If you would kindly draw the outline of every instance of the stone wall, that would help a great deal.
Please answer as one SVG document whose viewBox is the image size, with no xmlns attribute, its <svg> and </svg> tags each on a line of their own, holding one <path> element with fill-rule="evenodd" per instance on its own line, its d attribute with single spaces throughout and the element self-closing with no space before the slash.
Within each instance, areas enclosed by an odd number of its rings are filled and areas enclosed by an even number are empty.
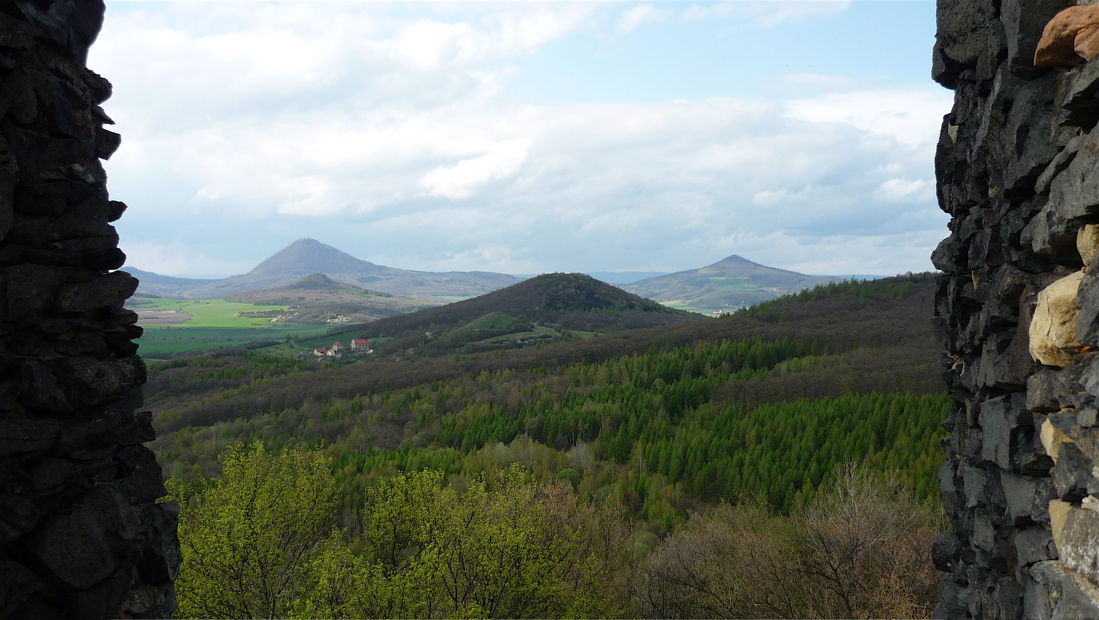
<svg viewBox="0 0 1099 620">
<path fill-rule="evenodd" d="M 1099 243 L 1099 59 L 1088 61 L 1087 28 L 1070 28 L 1042 42 L 1043 56 L 1035 67 L 1035 55 L 1048 22 L 1075 3 L 1062 0 L 938 0 L 938 37 L 933 54 L 933 78 L 955 92 L 955 103 L 942 125 L 936 161 L 940 206 L 951 216 L 950 235 L 933 253 L 934 264 L 946 274 L 940 278 L 935 319 L 948 353 L 947 383 L 955 402 L 947 422 L 946 461 L 940 475 L 942 497 L 954 529 L 935 539 L 935 564 L 948 571 L 935 617 L 1026 618 L 1099 618 L 1099 417 L 1099 268 L 1091 265 Z"/>
<path fill-rule="evenodd" d="M 154 501 L 165 493 L 158 464 L 143 443 L 154 438 L 149 412 L 138 412 L 146 372 L 132 339 L 140 335 L 135 314 L 122 308 L 137 282 L 119 269 L 124 260 L 112 222 L 121 217 L 126 205 L 108 199 L 102 163 L 120 144 L 119 136 L 103 127 L 112 123 L 99 105 L 112 94 L 109 82 L 85 67 L 87 50 L 97 35 L 104 16 L 103 0 L 0 0 L 0 617 L 81 617 L 166 616 L 175 609 L 171 585 L 179 561 L 175 506 Z"/>
</svg>

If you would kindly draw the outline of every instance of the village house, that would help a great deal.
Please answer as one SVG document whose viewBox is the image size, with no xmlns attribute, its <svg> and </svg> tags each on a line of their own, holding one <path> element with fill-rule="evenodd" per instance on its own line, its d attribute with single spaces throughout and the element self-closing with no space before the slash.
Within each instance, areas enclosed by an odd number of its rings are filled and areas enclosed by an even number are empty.
<svg viewBox="0 0 1099 620">
<path fill-rule="evenodd" d="M 370 340 L 366 339 L 353 339 L 351 342 L 351 348 L 353 352 L 363 352 L 361 353 L 369 352 L 370 348 Z"/>
</svg>

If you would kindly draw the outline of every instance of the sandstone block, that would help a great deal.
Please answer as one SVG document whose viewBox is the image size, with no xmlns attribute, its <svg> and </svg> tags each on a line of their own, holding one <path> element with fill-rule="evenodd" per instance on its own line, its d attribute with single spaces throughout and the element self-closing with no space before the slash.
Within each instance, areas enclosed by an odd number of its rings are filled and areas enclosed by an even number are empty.
<svg viewBox="0 0 1099 620">
<path fill-rule="evenodd" d="M 1058 462 L 1061 445 L 1065 443 L 1072 443 L 1073 439 L 1047 419 L 1042 424 L 1040 428 L 1040 436 L 1041 442 L 1047 454 L 1053 459 L 1055 463 Z"/>
<path fill-rule="evenodd" d="M 1076 298 L 1084 272 L 1076 272 L 1053 283 L 1039 293 L 1036 309 L 1029 328 L 1030 352 L 1035 360 L 1045 365 L 1065 367 L 1071 360 L 1071 356 L 1079 350 L 1080 345 L 1076 335 L 1079 310 L 1076 305 Z"/>
<path fill-rule="evenodd" d="M 1099 54 L 1099 7 L 1089 6 L 1075 6 L 1063 10 L 1051 19 L 1044 29 L 1034 56 L 1035 67 L 1067 68 L 1086 60 L 1090 60 Z"/>
<path fill-rule="evenodd" d="M 1099 225 L 1095 224 L 1088 224 L 1083 226 L 1078 230 L 1077 237 L 1077 249 L 1086 270 L 1091 264 L 1096 256 L 1099 255 Z M 1099 63 L 1095 66 L 1099 67 Z"/>
<path fill-rule="evenodd" d="M 1059 500 L 1051 500 L 1049 504 L 1049 510 L 1051 530 L 1052 537 L 1059 551 L 1062 549 L 1062 541 L 1063 533 L 1068 516 L 1073 507 L 1070 503 Z"/>
</svg>

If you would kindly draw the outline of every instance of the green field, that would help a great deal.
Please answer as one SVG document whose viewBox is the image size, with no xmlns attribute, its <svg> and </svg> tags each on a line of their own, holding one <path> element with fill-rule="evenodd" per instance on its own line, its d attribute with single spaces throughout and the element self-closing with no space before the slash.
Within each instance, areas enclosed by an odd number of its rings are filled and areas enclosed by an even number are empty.
<svg viewBox="0 0 1099 620">
<path fill-rule="evenodd" d="M 177 310 L 194 317 L 183 324 L 174 327 L 198 328 L 217 327 L 239 328 L 244 327 L 260 327 L 272 324 L 268 318 L 244 318 L 236 315 L 242 312 L 257 312 L 286 310 L 286 306 L 268 305 L 255 305 L 246 303 L 230 302 L 219 299 L 195 300 L 178 300 L 147 298 L 136 298 L 129 306 L 136 310 Z M 163 326 L 149 325 L 146 329 L 156 329 Z"/>
<path fill-rule="evenodd" d="M 184 323 L 176 325 L 144 325 L 144 334 L 138 341 L 140 354 L 151 357 L 164 357 L 174 353 L 192 352 L 229 346 L 240 346 L 255 342 L 283 341 L 289 336 L 316 337 L 329 327 L 321 325 L 284 324 L 274 323 L 265 318 L 245 318 L 236 315 L 242 312 L 259 312 L 271 310 L 285 310 L 286 306 L 255 305 L 244 303 L 230 302 L 219 299 L 197 300 L 179 300 L 155 298 L 134 298 L 127 306 L 134 310 L 177 310 L 194 317 Z"/>
</svg>

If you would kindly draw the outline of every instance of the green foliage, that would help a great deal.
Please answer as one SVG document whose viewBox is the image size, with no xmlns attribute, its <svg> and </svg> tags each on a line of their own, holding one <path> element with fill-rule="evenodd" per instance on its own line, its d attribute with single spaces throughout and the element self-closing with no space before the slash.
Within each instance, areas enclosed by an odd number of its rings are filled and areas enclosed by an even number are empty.
<svg viewBox="0 0 1099 620">
<path fill-rule="evenodd" d="M 309 574 L 313 558 L 331 532 L 334 520 L 333 499 L 334 486 L 327 459 L 318 454 L 291 450 L 275 456 L 260 444 L 248 448 L 239 445 L 229 449 L 221 458 L 222 476 L 198 494 L 183 498 L 180 486 L 173 487 L 181 507 L 179 533 L 183 560 L 175 587 L 181 617 L 269 618 L 286 616 L 313 578 Z"/>
<path fill-rule="evenodd" d="M 332 530 L 332 480 L 326 459 L 317 453 L 290 450 L 274 456 L 260 444 L 249 449 L 234 445 L 221 458 L 222 476 L 209 481 L 204 490 L 187 498 L 178 482 L 171 484 L 182 507 L 179 533 L 184 559 L 176 589 L 181 617 L 567 617 L 607 617 L 622 614 L 626 602 L 620 592 L 611 592 L 612 578 L 622 570 L 621 540 L 615 538 L 617 513 L 578 503 L 568 484 L 537 484 L 517 466 L 467 482 L 463 491 L 444 485 L 441 471 L 425 470 L 381 480 L 373 487 L 358 537 L 349 545 L 346 533 Z"/>
</svg>

